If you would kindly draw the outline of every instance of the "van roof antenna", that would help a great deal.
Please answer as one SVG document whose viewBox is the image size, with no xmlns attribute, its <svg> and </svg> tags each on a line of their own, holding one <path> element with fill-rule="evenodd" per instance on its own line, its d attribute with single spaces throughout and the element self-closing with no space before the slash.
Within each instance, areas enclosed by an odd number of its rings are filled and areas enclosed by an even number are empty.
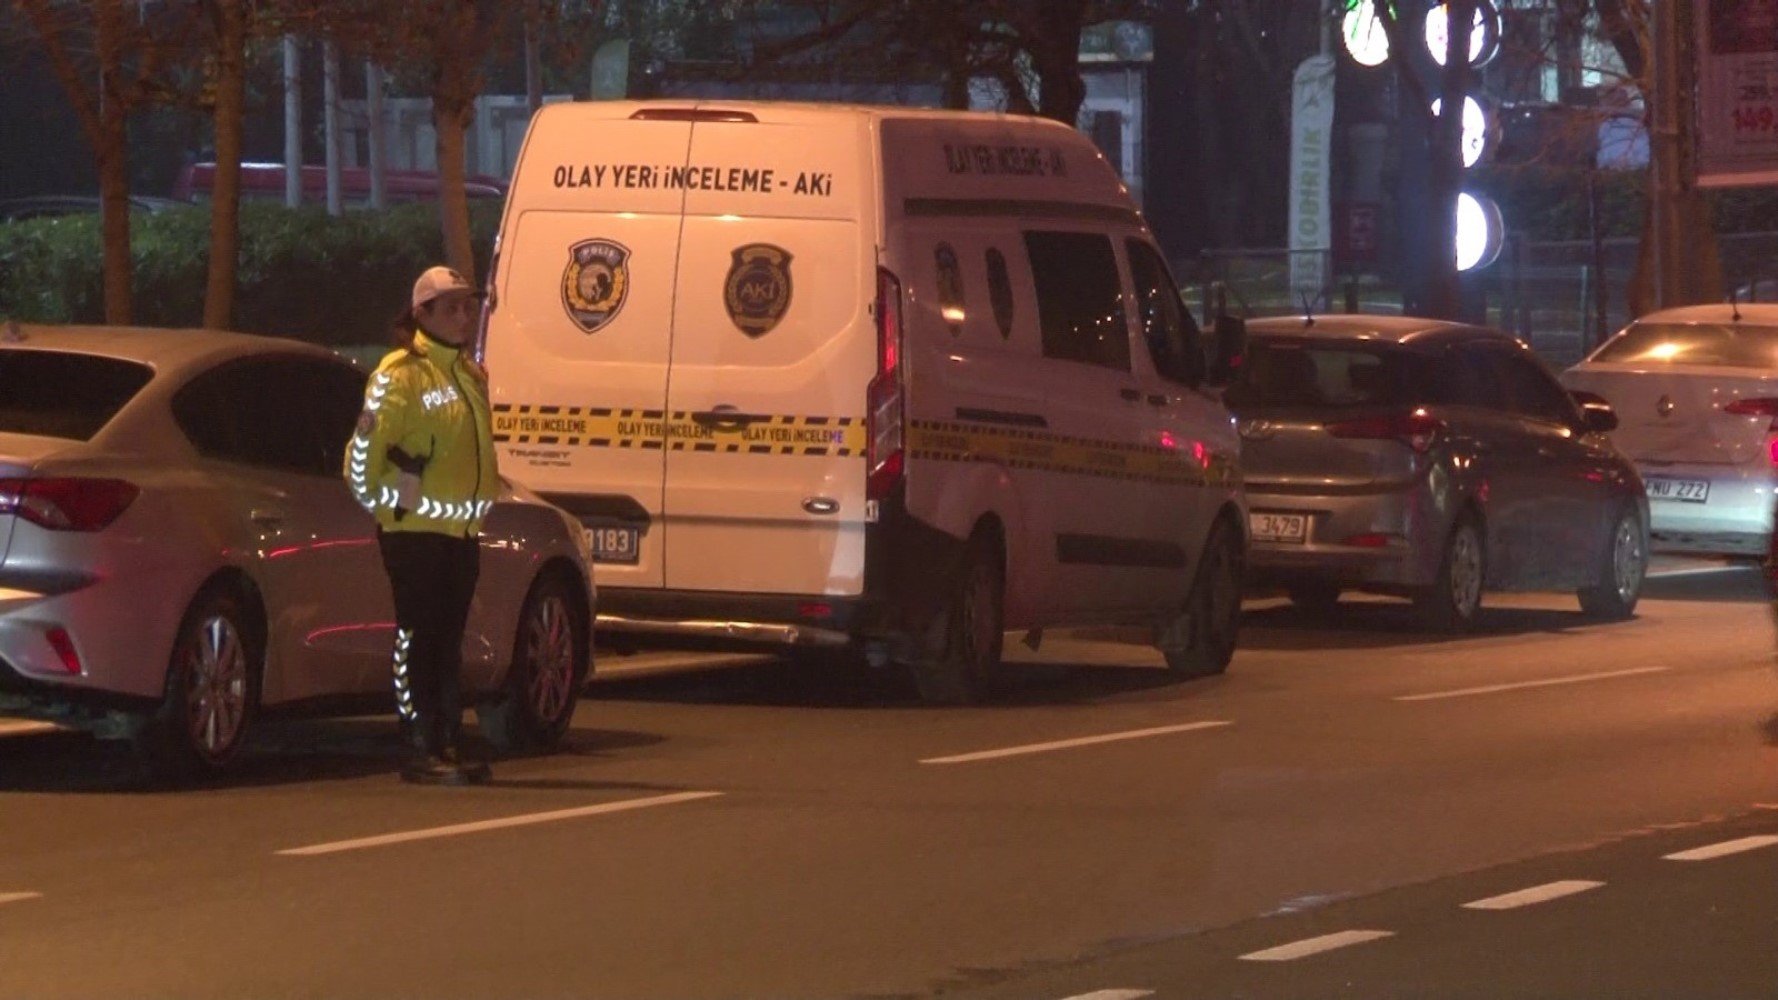
<svg viewBox="0 0 1778 1000">
<path fill-rule="evenodd" d="M 1313 312 L 1313 306 L 1318 297 L 1306 292 L 1300 292 L 1299 296 L 1302 302 L 1304 323 L 1305 328 L 1314 327 L 1315 319 Z"/>
<path fill-rule="evenodd" d="M 1729 293 L 1729 302 L 1731 306 L 1732 321 L 1737 322 L 1741 321 L 1742 317 L 1739 310 L 1738 291 L 1732 288 Z"/>
</svg>

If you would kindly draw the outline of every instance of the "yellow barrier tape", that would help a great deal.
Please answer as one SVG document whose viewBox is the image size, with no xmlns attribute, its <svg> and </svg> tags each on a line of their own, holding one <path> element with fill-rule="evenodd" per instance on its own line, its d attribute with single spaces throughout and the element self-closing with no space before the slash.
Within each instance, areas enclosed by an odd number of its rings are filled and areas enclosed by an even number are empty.
<svg viewBox="0 0 1778 1000">
<path fill-rule="evenodd" d="M 496 443 L 559 445 L 582 447 L 659 449 L 737 454 L 787 454 L 843 457 L 862 456 L 866 444 L 862 418 L 779 415 L 749 415 L 736 424 L 707 424 L 693 419 L 691 412 L 504 404 L 495 404 L 493 418 Z"/>
</svg>

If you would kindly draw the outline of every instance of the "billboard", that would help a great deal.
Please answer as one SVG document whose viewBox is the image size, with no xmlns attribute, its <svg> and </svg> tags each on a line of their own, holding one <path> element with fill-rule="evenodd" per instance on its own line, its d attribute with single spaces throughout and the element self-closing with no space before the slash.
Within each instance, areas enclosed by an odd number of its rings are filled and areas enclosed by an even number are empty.
<svg viewBox="0 0 1778 1000">
<path fill-rule="evenodd" d="M 1778 0 L 1694 0 L 1698 66 L 1697 183 L 1705 187 L 1778 184 Z"/>
</svg>

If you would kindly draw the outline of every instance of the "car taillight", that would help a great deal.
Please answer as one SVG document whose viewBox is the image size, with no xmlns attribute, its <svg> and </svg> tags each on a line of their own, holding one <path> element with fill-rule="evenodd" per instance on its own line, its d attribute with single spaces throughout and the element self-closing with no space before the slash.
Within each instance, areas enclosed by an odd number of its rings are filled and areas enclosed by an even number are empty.
<svg viewBox="0 0 1778 1000">
<path fill-rule="evenodd" d="M 1767 454 L 1769 463 L 1778 468 L 1778 398 L 1760 397 L 1751 397 L 1733 400 L 1722 407 L 1723 412 L 1731 415 L 1768 418 L 1771 422 L 1768 426 Z"/>
<path fill-rule="evenodd" d="M 1447 429 L 1445 424 L 1421 408 L 1409 412 L 1364 418 L 1328 424 L 1325 429 L 1331 436 L 1346 439 L 1398 440 L 1420 454 L 1428 451 Z"/>
<path fill-rule="evenodd" d="M 101 530 L 115 521 L 139 494 L 139 489 L 131 483 L 116 479 L 71 478 L 0 479 L 0 515 L 15 515 L 49 530 L 89 532 Z"/>
<path fill-rule="evenodd" d="M 904 472 L 904 412 L 902 370 L 902 324 L 901 287 L 898 279 L 886 269 L 879 269 L 876 306 L 877 349 L 877 370 L 867 389 L 867 499 L 875 501 L 886 499 Z"/>
</svg>

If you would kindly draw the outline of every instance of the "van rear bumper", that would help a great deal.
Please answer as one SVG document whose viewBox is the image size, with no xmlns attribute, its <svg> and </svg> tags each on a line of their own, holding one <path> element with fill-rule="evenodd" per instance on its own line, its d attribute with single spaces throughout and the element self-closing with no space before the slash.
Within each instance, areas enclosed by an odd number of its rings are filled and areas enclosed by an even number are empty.
<svg viewBox="0 0 1778 1000">
<path fill-rule="evenodd" d="M 864 589 L 857 595 L 760 593 L 599 587 L 596 631 L 666 646 L 729 649 L 764 645 L 839 646 L 861 641 L 889 640 L 895 655 L 908 656 L 908 638 L 922 634 L 953 588 L 967 544 L 921 521 L 908 513 L 901 487 L 882 503 L 880 519 L 867 527 Z"/>
<path fill-rule="evenodd" d="M 851 641 L 859 622 L 876 616 L 869 613 L 869 601 L 821 596 L 733 594 L 713 592 L 635 590 L 603 587 L 599 594 L 600 610 L 594 623 L 597 631 L 634 637 L 654 637 L 677 644 L 743 645 L 844 646 Z"/>
</svg>

